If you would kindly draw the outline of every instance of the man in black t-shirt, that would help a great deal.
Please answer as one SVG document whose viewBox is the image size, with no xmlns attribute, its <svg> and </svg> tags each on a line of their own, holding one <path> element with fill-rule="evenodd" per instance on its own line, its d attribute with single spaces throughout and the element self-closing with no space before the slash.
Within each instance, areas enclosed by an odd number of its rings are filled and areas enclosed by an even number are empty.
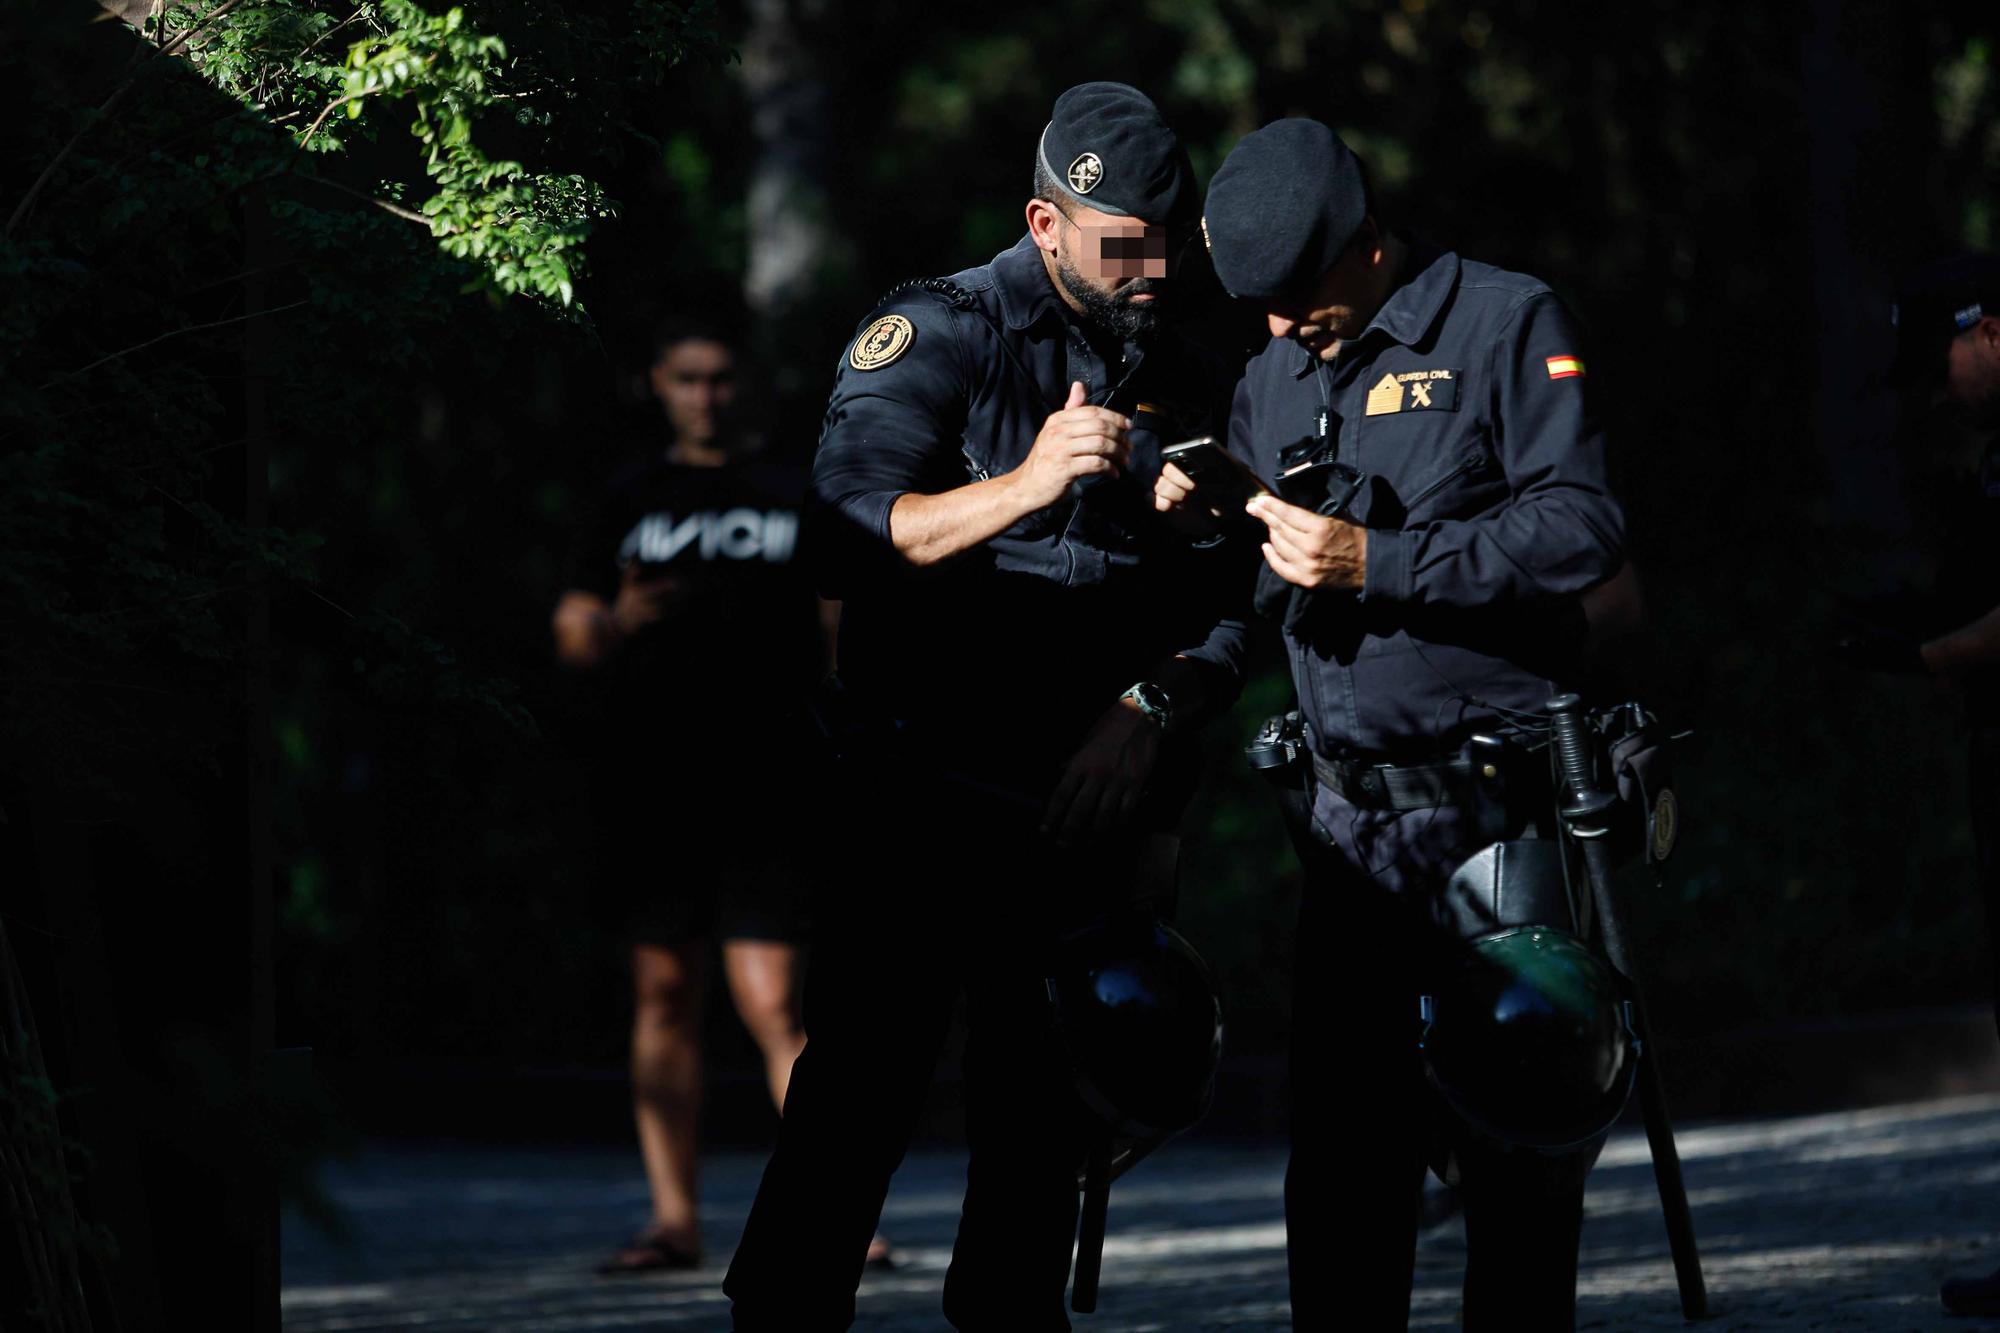
<svg viewBox="0 0 2000 1333">
<path fill-rule="evenodd" d="M 783 771 L 779 721 L 827 664 L 824 611 L 796 557 L 806 473 L 759 459 L 733 419 L 736 359 L 726 340 L 696 325 L 663 328 L 648 378 L 672 432 L 670 445 L 613 476 L 552 619 L 558 658 L 599 686 L 592 800 L 599 828 L 600 892 L 630 935 L 635 1001 L 631 1054 L 636 1123 L 654 1205 L 649 1228 L 603 1266 L 607 1273 L 696 1266 L 701 1252 L 695 1189 L 695 1131 L 702 1079 L 700 1036 L 710 937 L 718 936 L 734 1006 L 762 1050 L 773 1100 L 782 1108 L 792 1063 L 803 1044 L 796 996 L 800 946 L 806 927 L 803 868 L 775 848 L 781 841 L 755 819 L 766 787 Z"/>
</svg>

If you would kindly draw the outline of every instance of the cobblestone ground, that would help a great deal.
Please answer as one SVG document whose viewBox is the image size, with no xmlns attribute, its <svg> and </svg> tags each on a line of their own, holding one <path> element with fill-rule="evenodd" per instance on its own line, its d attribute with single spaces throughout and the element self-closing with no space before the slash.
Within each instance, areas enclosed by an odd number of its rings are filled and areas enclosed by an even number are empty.
<svg viewBox="0 0 2000 1333">
<path fill-rule="evenodd" d="M 703 1185 L 711 1266 L 691 1274 L 609 1280 L 593 1277 L 590 1266 L 644 1217 L 645 1195 L 633 1155 L 605 1150 L 398 1149 L 374 1148 L 323 1176 L 353 1235 L 341 1244 L 292 1217 L 285 1224 L 284 1326 L 302 1333 L 404 1328 L 565 1332 L 608 1329 L 715 1330 L 728 1327 L 719 1281 L 762 1166 L 753 1155 L 722 1155 L 708 1162 Z M 1968 1329 L 1978 1324 L 1941 1317 L 1935 1291 L 1945 1274 L 2000 1265 L 2000 1097 L 1980 1097 L 1790 1119 L 1714 1124 L 1683 1131 L 1681 1145 L 1711 1293 L 1711 1329 Z M 1101 1312 L 1075 1318 L 1078 1333 L 1287 1328 L 1280 1149 L 1173 1144 L 1114 1189 Z M 1682 1326 L 1643 1136 L 1615 1137 L 1590 1180 L 1580 1276 L 1579 1325 L 1591 1329 L 1650 1329 Z M 959 1208 L 962 1157 L 938 1151 L 913 1153 L 894 1183 L 883 1223 L 904 1258 L 901 1268 L 863 1281 L 858 1329 L 897 1333 L 944 1329 L 937 1299 Z M 1462 1228 L 1446 1222 L 1421 1240 L 1411 1328 L 1455 1328 L 1464 1248 Z"/>
</svg>

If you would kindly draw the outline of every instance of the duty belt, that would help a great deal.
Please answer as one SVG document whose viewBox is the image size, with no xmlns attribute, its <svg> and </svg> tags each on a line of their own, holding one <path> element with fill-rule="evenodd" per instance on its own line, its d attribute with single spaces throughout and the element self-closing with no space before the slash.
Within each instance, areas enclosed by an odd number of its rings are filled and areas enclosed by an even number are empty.
<svg viewBox="0 0 2000 1333">
<path fill-rule="evenodd" d="M 1398 811 L 1430 809 L 1464 803 L 1472 791 L 1473 760 L 1464 756 L 1430 765 L 1396 765 L 1335 760 L 1313 754 L 1312 763 L 1316 781 L 1356 805 L 1371 809 Z"/>
</svg>

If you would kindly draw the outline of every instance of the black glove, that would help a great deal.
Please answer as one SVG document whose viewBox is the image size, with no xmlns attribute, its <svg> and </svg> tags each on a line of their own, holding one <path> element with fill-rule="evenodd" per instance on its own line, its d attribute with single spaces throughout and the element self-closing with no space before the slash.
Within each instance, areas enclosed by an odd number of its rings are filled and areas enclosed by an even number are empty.
<svg viewBox="0 0 2000 1333">
<path fill-rule="evenodd" d="M 1837 632 L 1832 645 L 1833 656 L 1854 668 L 1897 674 L 1920 675 L 1929 674 L 1921 655 L 1919 642 L 1911 636 L 1869 624 L 1850 621 Z"/>
</svg>

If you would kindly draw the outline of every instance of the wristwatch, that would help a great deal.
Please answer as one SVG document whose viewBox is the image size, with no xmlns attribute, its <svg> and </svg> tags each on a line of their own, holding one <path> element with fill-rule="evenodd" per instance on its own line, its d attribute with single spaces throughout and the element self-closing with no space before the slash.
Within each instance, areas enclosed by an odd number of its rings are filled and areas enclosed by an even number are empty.
<svg viewBox="0 0 2000 1333">
<path fill-rule="evenodd" d="M 1156 723 L 1164 734 L 1170 731 L 1173 709 L 1171 699 L 1162 687 L 1152 682 L 1142 681 L 1131 686 L 1119 697 L 1132 700 L 1142 715 Z"/>
</svg>

